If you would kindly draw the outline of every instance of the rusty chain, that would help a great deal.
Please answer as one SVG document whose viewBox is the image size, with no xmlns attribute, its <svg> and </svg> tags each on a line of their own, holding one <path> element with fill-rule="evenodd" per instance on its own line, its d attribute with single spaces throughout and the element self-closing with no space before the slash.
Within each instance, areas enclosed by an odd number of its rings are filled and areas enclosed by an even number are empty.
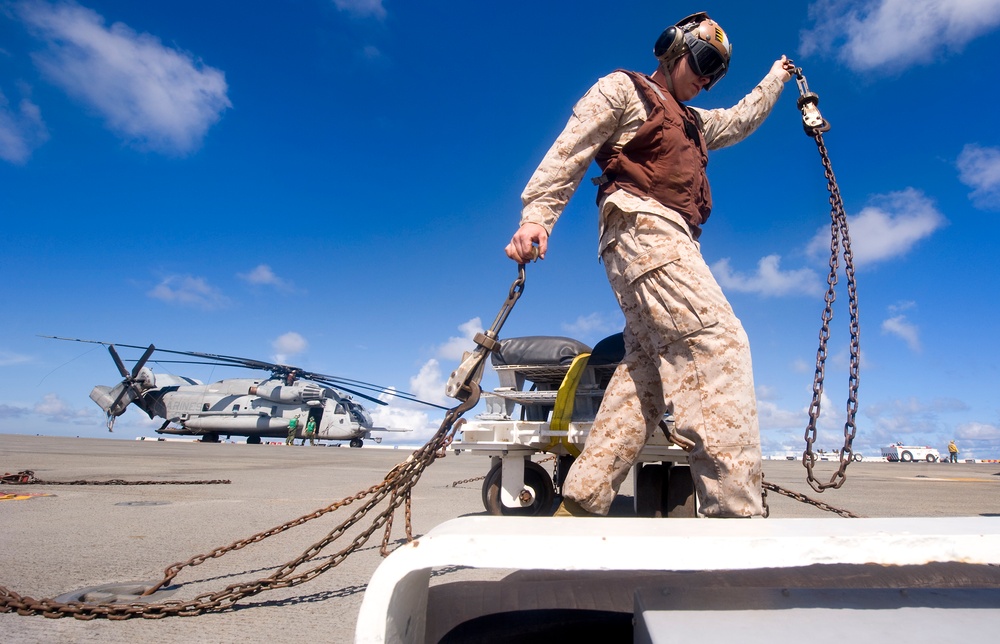
<svg viewBox="0 0 1000 644">
<path fill-rule="evenodd" d="M 181 571 L 250 545 L 367 498 L 367 502 L 320 540 L 267 577 L 250 582 L 232 584 L 219 591 L 201 594 L 189 601 L 170 600 L 159 603 L 105 603 L 59 602 L 52 599 L 36 600 L 0 586 L 0 612 L 14 611 L 22 615 L 41 615 L 52 618 L 72 617 L 83 620 L 99 618 L 121 620 L 137 617 L 156 619 L 172 616 L 190 616 L 226 609 L 243 599 L 271 589 L 293 587 L 307 582 L 338 565 L 367 542 L 378 529 L 385 529 L 380 552 L 387 554 L 395 511 L 403 505 L 406 539 L 412 542 L 411 491 L 425 469 L 438 458 L 443 458 L 460 425 L 461 416 L 477 404 L 481 393 L 479 384 L 487 357 L 494 347 L 501 327 L 523 290 L 525 279 L 524 265 L 518 265 L 518 277 L 511 285 L 507 299 L 489 330 L 476 336 L 477 348 L 464 358 L 461 367 L 450 377 L 448 388 L 461 403 L 448 410 L 438 430 L 427 443 L 389 471 L 381 482 L 361 492 L 291 521 L 166 568 L 163 579 L 142 593 L 147 596 L 170 584 Z M 316 559 L 319 553 L 358 523 L 388 498 L 388 506 L 376 515 L 373 521 L 346 546 L 320 565 L 298 572 L 299 568 Z"/>
<path fill-rule="evenodd" d="M 775 492 L 782 495 L 809 505 L 812 505 L 822 510 L 834 513 L 846 518 L 859 518 L 859 515 L 854 514 L 846 510 L 838 508 L 817 500 L 809 498 L 803 494 L 786 489 L 766 481 L 762 481 L 762 492 L 764 503 L 764 518 L 769 517 L 769 507 L 766 500 L 768 490 Z"/>
<path fill-rule="evenodd" d="M 855 418 L 858 407 L 859 367 L 860 363 L 858 305 L 852 250 L 847 220 L 841 195 L 823 139 L 822 133 L 830 130 L 830 125 L 821 115 L 818 109 L 818 96 L 809 90 L 807 81 L 800 68 L 796 68 L 795 73 L 800 96 L 797 104 L 803 115 L 803 126 L 806 134 L 814 139 L 821 157 L 828 188 L 831 219 L 831 244 L 830 269 L 817 353 L 808 423 L 804 436 L 806 445 L 801 461 L 807 470 L 807 482 L 818 493 L 830 488 L 840 488 L 846 480 L 846 470 L 853 457 L 852 444 L 856 434 Z M 833 304 L 836 298 L 840 250 L 841 243 L 843 247 L 844 267 L 847 283 L 850 324 L 850 357 L 847 412 L 844 428 L 844 446 L 840 453 L 840 466 L 827 483 L 818 482 L 814 474 L 814 467 L 818 459 L 813 449 L 816 439 L 827 356 L 827 345 L 830 335 L 829 325 L 833 317 Z"/>
<path fill-rule="evenodd" d="M 0 479 L 0 483 L 8 485 L 24 485 L 28 484 L 47 485 L 109 485 L 130 486 L 153 485 L 198 485 L 231 484 L 230 480 L 217 479 L 207 480 L 126 480 L 121 479 L 95 480 L 54 481 L 38 479 L 32 470 L 23 470 L 15 474 L 6 473 Z"/>
</svg>

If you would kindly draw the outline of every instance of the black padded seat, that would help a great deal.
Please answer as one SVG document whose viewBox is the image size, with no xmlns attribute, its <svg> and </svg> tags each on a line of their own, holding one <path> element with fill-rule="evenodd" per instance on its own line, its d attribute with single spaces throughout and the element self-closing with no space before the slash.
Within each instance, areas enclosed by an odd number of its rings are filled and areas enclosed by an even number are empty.
<svg viewBox="0 0 1000 644">
<path fill-rule="evenodd" d="M 492 352 L 491 359 L 493 366 L 504 365 L 569 365 L 578 354 L 591 352 L 591 347 L 571 338 L 556 336 L 525 336 L 500 340 L 500 350 Z"/>
</svg>

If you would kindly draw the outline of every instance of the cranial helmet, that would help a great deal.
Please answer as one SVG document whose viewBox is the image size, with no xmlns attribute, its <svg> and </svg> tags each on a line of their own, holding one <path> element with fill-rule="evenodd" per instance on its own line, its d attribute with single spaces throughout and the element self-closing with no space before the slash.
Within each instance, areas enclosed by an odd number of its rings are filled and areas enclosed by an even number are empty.
<svg viewBox="0 0 1000 644">
<path fill-rule="evenodd" d="M 654 55 L 669 72 L 682 56 L 690 54 L 689 61 L 694 72 L 698 75 L 711 78 L 705 90 L 711 89 L 727 72 L 731 57 L 732 46 L 724 30 L 703 11 L 685 18 L 663 31 L 654 46 Z"/>
</svg>

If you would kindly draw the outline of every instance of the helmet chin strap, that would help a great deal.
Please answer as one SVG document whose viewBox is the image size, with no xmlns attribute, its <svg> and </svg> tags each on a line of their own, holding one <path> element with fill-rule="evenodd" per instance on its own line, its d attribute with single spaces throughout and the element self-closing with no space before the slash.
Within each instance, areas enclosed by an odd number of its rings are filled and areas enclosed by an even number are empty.
<svg viewBox="0 0 1000 644">
<path fill-rule="evenodd" d="M 666 87 L 670 94 L 676 98 L 671 73 L 672 68 L 676 65 L 680 57 L 677 57 L 670 61 L 664 61 L 660 62 L 658 69 L 663 76 Z"/>
</svg>

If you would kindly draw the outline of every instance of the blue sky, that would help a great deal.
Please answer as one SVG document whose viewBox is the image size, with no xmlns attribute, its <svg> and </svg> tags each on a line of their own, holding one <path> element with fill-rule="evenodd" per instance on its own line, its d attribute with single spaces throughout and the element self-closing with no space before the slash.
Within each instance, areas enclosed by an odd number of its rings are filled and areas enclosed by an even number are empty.
<svg viewBox="0 0 1000 644">
<path fill-rule="evenodd" d="M 517 271 L 502 251 L 518 222 L 521 190 L 578 99 L 598 77 L 619 68 L 653 72 L 652 44 L 662 29 L 690 12 L 708 10 L 734 42 L 734 61 L 726 79 L 692 104 L 728 107 L 749 91 L 781 53 L 800 63 L 832 129 L 825 138 L 850 218 L 860 296 L 862 360 L 857 452 L 870 453 L 895 440 L 944 448 L 955 437 L 965 457 L 1000 458 L 1000 412 L 994 326 L 1000 312 L 994 292 L 1000 203 L 1000 131 L 992 114 L 999 98 L 993 61 L 1000 52 L 1000 0 L 817 0 L 810 2 L 618 2 L 475 2 L 371 0 L 292 0 L 282 2 L 0 2 L 0 302 L 0 432 L 107 437 L 102 412 L 87 397 L 93 384 L 115 384 L 118 372 L 103 347 L 41 339 L 47 334 L 251 357 L 405 389 L 424 399 L 443 403 L 443 383 L 477 330 L 492 322 Z M 803 134 L 792 81 L 768 121 L 747 142 L 712 154 L 709 170 L 716 205 L 701 247 L 752 339 L 764 453 L 802 452 L 830 246 L 826 185 L 815 144 Z M 592 344 L 623 325 L 597 256 L 593 189 L 586 180 L 554 231 L 547 260 L 528 267 L 526 289 L 501 335 L 567 335 Z M 846 397 L 847 293 L 841 289 L 835 309 L 819 448 L 840 447 Z M 422 440 L 441 420 L 434 410 L 395 402 L 377 413 L 382 424 L 413 429 L 406 441 Z M 131 409 L 117 423 L 115 437 L 150 435 L 158 423 Z M 234 370 L 153 365 L 206 381 L 248 375 Z"/>
</svg>

